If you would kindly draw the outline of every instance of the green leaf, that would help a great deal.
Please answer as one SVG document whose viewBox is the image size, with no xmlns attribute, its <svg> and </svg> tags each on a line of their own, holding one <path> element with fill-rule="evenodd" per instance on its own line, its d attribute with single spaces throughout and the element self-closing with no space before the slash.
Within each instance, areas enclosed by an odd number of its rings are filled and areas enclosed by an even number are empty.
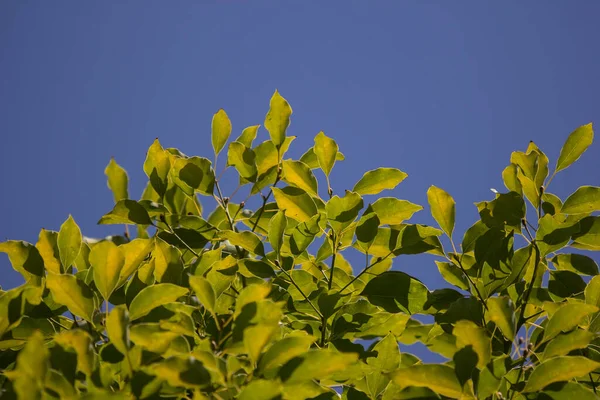
<svg viewBox="0 0 600 400">
<path fill-rule="evenodd" d="M 317 214 L 317 207 L 313 199 L 304 191 L 300 189 L 292 187 L 286 187 L 282 189 L 273 187 L 272 191 L 276 202 L 279 209 L 285 211 L 287 217 L 297 220 L 299 222 L 304 222 L 308 220 L 313 216 Z"/>
<path fill-rule="evenodd" d="M 238 142 L 232 142 L 229 146 L 227 164 L 233 166 L 238 172 L 240 176 L 248 181 L 252 182 L 256 181 L 258 172 L 256 164 L 256 156 L 253 150 Z"/>
<path fill-rule="evenodd" d="M 292 109 L 287 101 L 281 96 L 276 89 L 270 101 L 270 108 L 265 119 L 264 125 L 268 132 L 273 143 L 279 150 L 285 139 L 286 131 L 290 123 L 290 117 L 292 113 Z"/>
<path fill-rule="evenodd" d="M 367 297 L 372 304 L 379 306 L 390 312 L 405 312 L 411 314 L 421 312 L 427 300 L 429 291 L 425 285 L 418 280 L 400 271 L 388 271 L 381 274 L 370 281 L 363 290 L 361 295 Z"/>
<path fill-rule="evenodd" d="M 452 333 L 456 338 L 456 346 L 458 350 L 470 345 L 477 355 L 477 367 L 480 369 L 484 368 L 490 360 L 491 356 L 491 345 L 489 336 L 487 334 L 485 329 L 479 327 L 471 321 L 464 320 L 456 322 Z"/>
<path fill-rule="evenodd" d="M 172 283 L 177 284 L 181 282 L 184 265 L 182 260 L 181 253 L 178 249 L 160 238 L 155 238 L 155 247 L 153 252 L 154 270 L 154 275 L 157 281 L 163 283 Z"/>
<path fill-rule="evenodd" d="M 261 358 L 258 367 L 259 371 L 264 372 L 278 368 L 290 360 L 307 352 L 312 344 L 316 341 L 315 337 L 303 334 L 303 332 L 299 332 L 298 334 L 289 335 L 273 344 L 265 353 Z"/>
<path fill-rule="evenodd" d="M 404 388 L 409 386 L 424 387 L 428 388 L 444 396 L 452 398 L 462 398 L 463 395 L 462 388 L 456 376 L 454 369 L 446 365 L 428 364 L 423 365 L 415 365 L 405 368 L 401 368 L 391 373 L 390 377 L 394 383 Z"/>
<path fill-rule="evenodd" d="M 57 244 L 59 251 L 61 262 L 65 270 L 66 270 L 73 264 L 80 252 L 82 241 L 82 235 L 79 226 L 76 224 L 71 215 L 69 215 L 68 219 L 62 224 L 57 239 Z"/>
<path fill-rule="evenodd" d="M 283 242 L 284 234 L 287 224 L 287 219 L 284 211 L 278 211 L 271 219 L 269 225 L 268 238 L 271 245 L 274 251 L 278 254 L 280 253 Z"/>
<path fill-rule="evenodd" d="M 335 163 L 338 150 L 338 146 L 336 142 L 332 139 L 328 137 L 321 131 L 316 136 L 314 140 L 315 144 L 313 148 L 318 161 L 319 165 L 324 172 L 328 177 Z"/>
<path fill-rule="evenodd" d="M 360 195 L 354 192 L 346 191 L 345 197 L 334 196 L 327 202 L 325 207 L 329 223 L 334 231 L 339 234 L 353 222 L 363 207 L 363 201 Z"/>
<path fill-rule="evenodd" d="M 132 241 L 119 246 L 120 251 L 124 254 L 124 263 L 119 275 L 119 280 L 117 287 L 125 283 L 125 282 L 140 266 L 153 249 L 155 241 L 151 239 L 145 239 L 137 238 Z"/>
<path fill-rule="evenodd" d="M 377 194 L 386 189 L 393 189 L 409 175 L 395 168 L 377 168 L 377 169 L 366 172 L 356 185 L 354 187 L 352 191 L 362 195 Z"/>
<path fill-rule="evenodd" d="M 504 184 L 506 188 L 510 191 L 515 192 L 521 194 L 522 192 L 522 186 L 518 178 L 518 167 L 514 164 L 510 164 L 503 170 L 502 175 Z"/>
<path fill-rule="evenodd" d="M 314 151 L 314 147 L 311 147 L 301 156 L 300 161 L 306 164 L 311 170 L 319 168 L 319 162 L 316 155 Z M 336 155 L 336 161 L 341 161 L 345 160 L 345 156 L 340 152 L 338 151 Z"/>
<path fill-rule="evenodd" d="M 544 341 L 547 341 L 553 338 L 562 332 L 567 332 L 571 330 L 581 323 L 586 316 L 600 310 L 593 304 L 573 303 L 565 303 L 551 317 L 546 325 L 544 336 Z"/>
<path fill-rule="evenodd" d="M 44 344 L 44 340 L 40 332 L 31 336 L 24 348 L 16 357 L 16 368 L 10 371 L 4 370 L 3 372 L 13 383 L 13 387 L 18 399 L 27 400 L 43 399 L 45 379 L 50 369 L 49 357 L 49 353 Z"/>
<path fill-rule="evenodd" d="M 103 297 L 107 301 L 117 286 L 121 272 L 125 262 L 125 258 L 119 248 L 111 241 L 104 241 L 95 245 L 91 250 L 89 259 L 93 270 L 94 281 L 98 290 Z"/>
<path fill-rule="evenodd" d="M 391 372 L 397 369 L 400 363 L 400 353 L 397 341 L 395 335 L 389 333 L 374 346 L 371 353 L 377 355 L 373 357 L 367 357 L 366 363 L 371 366 L 382 372 Z"/>
<path fill-rule="evenodd" d="M 236 141 L 241 143 L 245 146 L 249 148 L 251 148 L 253 142 L 257 135 L 258 130 L 260 127 L 260 125 L 253 125 L 255 126 L 250 126 L 245 128 L 242 132 L 240 136 L 236 139 Z"/>
<path fill-rule="evenodd" d="M 215 156 L 217 156 L 225 145 L 230 135 L 232 130 L 232 126 L 230 121 L 226 113 L 223 109 L 219 109 L 217 113 L 215 113 L 212 120 L 211 131 L 212 146 L 214 150 Z"/>
<path fill-rule="evenodd" d="M 381 225 L 397 225 L 411 218 L 413 214 L 423 209 L 423 207 L 412 203 L 411 202 L 390 197 L 383 197 L 375 201 L 371 206 L 372 210 L 378 215 Z"/>
<path fill-rule="evenodd" d="M 561 381 L 565 381 L 585 375 L 600 367 L 600 363 L 594 361 L 582 356 L 563 356 L 549 359 L 536 367 L 531 374 L 523 390 L 524 393 L 536 392 L 541 390 L 552 383 Z"/>
<path fill-rule="evenodd" d="M 67 307 L 73 314 L 85 319 L 89 322 L 92 322 L 92 318 L 96 307 L 92 290 L 82 281 L 72 275 L 57 275 L 49 274 L 46 278 L 46 286 L 52 294 L 54 301 Z"/>
<path fill-rule="evenodd" d="M 127 173 L 121 166 L 117 164 L 113 157 L 111 159 L 104 172 L 107 177 L 107 181 L 109 189 L 113 192 L 114 200 L 116 204 L 118 201 L 128 199 L 128 178 Z"/>
<path fill-rule="evenodd" d="M 283 173 L 283 181 L 291 185 L 303 190 L 312 196 L 317 197 L 318 195 L 318 185 L 317 180 L 308 166 L 301 161 L 287 160 L 282 161 Z"/>
<path fill-rule="evenodd" d="M 170 160 L 169 153 L 163 149 L 157 137 L 150 147 L 147 153 L 143 168 L 150 181 L 151 186 L 159 196 L 161 199 L 167 191 L 168 183 L 168 175 L 170 168 Z"/>
<path fill-rule="evenodd" d="M 579 221 L 579 232 L 576 232 L 571 238 L 576 242 L 570 245 L 573 247 L 591 250 L 600 250 L 600 216 L 590 216 Z"/>
<path fill-rule="evenodd" d="M 238 396 L 238 400 L 259 400 L 280 398 L 282 391 L 282 387 L 280 382 L 271 380 L 256 379 L 253 380 L 246 386 L 241 390 Z"/>
<path fill-rule="evenodd" d="M 443 231 L 451 238 L 454 229 L 455 221 L 455 203 L 453 198 L 443 190 L 432 185 L 427 192 L 428 201 L 430 206 L 432 215 Z"/>
<path fill-rule="evenodd" d="M 596 400 L 598 397 L 595 392 L 587 388 L 582 384 L 571 382 L 558 382 L 558 383 L 550 385 L 542 392 L 545 397 L 554 400 L 569 400 L 573 399 L 582 400 Z"/>
<path fill-rule="evenodd" d="M 206 278 L 199 276 L 189 276 L 189 283 L 191 288 L 196 295 L 199 301 L 204 307 L 207 310 L 214 316 L 216 316 L 215 310 L 216 299 L 216 295 L 214 290 L 210 282 Z"/>
<path fill-rule="evenodd" d="M 561 212 L 565 214 L 583 214 L 600 211 L 600 187 L 588 186 L 582 186 L 567 198 L 562 207 Z"/>
<path fill-rule="evenodd" d="M 557 172 L 566 168 L 578 160 L 581 155 L 586 151 L 588 147 L 592 144 L 594 135 L 592 124 L 590 123 L 578 128 L 570 134 L 562 148 L 558 159 L 555 171 Z"/>
<path fill-rule="evenodd" d="M 320 234 L 320 222 L 325 219 L 319 214 L 317 214 L 308 220 L 297 225 L 292 232 L 289 245 L 290 247 L 290 251 L 295 255 L 299 255 L 304 252 L 313 241 L 316 235 Z"/>
<path fill-rule="evenodd" d="M 441 262 L 436 260 L 435 262 L 442 277 L 449 283 L 463 290 L 469 290 L 469 283 L 465 275 L 460 269 L 460 268 L 451 263 L 445 262 Z"/>
<path fill-rule="evenodd" d="M 271 324 L 257 324 L 245 328 L 243 335 L 243 342 L 247 353 L 255 365 L 259 359 L 262 352 L 265 347 L 271 340 L 278 330 L 278 326 Z"/>
<path fill-rule="evenodd" d="M 29 243 L 22 241 L 8 241 L 0 243 L 0 252 L 3 252 L 7 254 L 13 268 L 27 279 L 29 278 L 30 274 L 42 277 L 44 276 L 44 262 L 37 248 Z"/>
<path fill-rule="evenodd" d="M 154 309 L 166 303 L 175 302 L 178 298 L 183 296 L 188 293 L 188 289 L 169 283 L 160 283 L 142 289 L 133 300 L 129 308 L 130 314 L 130 320 L 135 320 L 144 316 Z"/>
<path fill-rule="evenodd" d="M 250 231 L 235 232 L 230 230 L 226 230 L 219 233 L 220 237 L 227 240 L 234 246 L 238 246 L 254 254 L 260 255 L 264 255 L 264 246 L 260 238 L 254 233 Z"/>
<path fill-rule="evenodd" d="M 578 254 L 559 254 L 552 258 L 552 262 L 557 270 L 565 270 L 584 275 L 598 275 L 598 266 L 594 260 L 586 256 Z"/>
<path fill-rule="evenodd" d="M 95 355 L 93 349 L 93 340 L 89 333 L 80 329 L 75 329 L 73 330 L 63 331 L 54 337 L 54 341 L 66 349 L 73 349 L 77 354 L 77 369 L 85 374 L 89 377 L 91 376 L 95 368 Z"/>
<path fill-rule="evenodd" d="M 513 341 L 515 336 L 515 329 L 516 325 L 514 305 L 508 296 L 502 296 L 500 297 L 492 297 L 487 300 L 487 308 L 486 313 L 487 319 L 495 323 L 502 333 L 508 340 Z"/>
<path fill-rule="evenodd" d="M 193 196 L 195 192 L 210 196 L 213 194 L 215 179 L 214 172 L 210 160 L 200 157 L 183 158 L 174 156 L 170 175 L 173 181 L 186 195 Z"/>
<path fill-rule="evenodd" d="M 368 253 L 370 248 L 377 236 L 379 231 L 378 227 L 381 223 L 377 214 L 373 212 L 362 216 L 356 228 L 355 232 L 356 236 L 356 240 L 361 249 Z"/>
<path fill-rule="evenodd" d="M 106 330 L 111 343 L 116 349 L 127 357 L 130 346 L 129 331 L 129 314 L 125 306 L 121 305 L 113 308 L 106 319 Z"/>
<path fill-rule="evenodd" d="M 132 200 L 120 200 L 114 207 L 112 211 L 104 215 L 98 222 L 98 224 L 130 224 L 149 225 L 153 223 L 148 213 L 144 207 L 136 201 Z"/>
<path fill-rule="evenodd" d="M 43 260 L 44 265 L 47 271 L 57 274 L 64 272 L 62 268 L 57 241 L 58 233 L 54 231 L 50 231 L 42 229 L 39 235 L 38 241 L 35 246 Z"/>
<path fill-rule="evenodd" d="M 290 362 L 283 366 L 279 373 L 285 383 L 291 383 L 318 379 L 322 380 L 327 379 L 333 374 L 346 369 L 358 360 L 358 354 L 354 353 L 341 353 L 330 350 L 308 350 L 301 358 L 298 363 Z"/>
<path fill-rule="evenodd" d="M 594 276 L 588 283 L 585 290 L 585 300 L 587 304 L 589 304 L 600 307 L 600 276 Z"/>
<path fill-rule="evenodd" d="M 541 357 L 542 361 L 553 357 L 566 355 L 574 350 L 586 348 L 587 346 L 595 337 L 593 333 L 583 330 L 578 329 L 565 334 L 560 334 L 557 336 L 547 344 Z"/>
<path fill-rule="evenodd" d="M 527 176 L 519 169 L 517 172 L 517 176 L 520 183 L 522 187 L 523 193 L 533 206 L 535 208 L 539 207 L 540 199 L 540 187 L 531 179 Z"/>
</svg>

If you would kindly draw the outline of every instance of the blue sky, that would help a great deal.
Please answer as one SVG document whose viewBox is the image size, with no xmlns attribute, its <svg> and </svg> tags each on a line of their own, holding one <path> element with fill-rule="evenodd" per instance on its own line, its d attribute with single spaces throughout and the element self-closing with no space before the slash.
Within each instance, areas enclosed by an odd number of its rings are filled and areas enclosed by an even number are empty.
<svg viewBox="0 0 600 400">
<path fill-rule="evenodd" d="M 491 187 L 503 190 L 501 174 L 513 150 L 523 150 L 532 139 L 555 161 L 566 136 L 579 125 L 600 121 L 600 55 L 598 51 L 600 2 L 594 1 L 506 1 L 502 2 L 396 1 L 269 2 L 265 1 L 147 1 L 99 2 L 3 0 L 0 4 L 0 165 L 2 173 L 0 239 L 19 239 L 35 243 L 41 227 L 57 230 L 70 212 L 88 237 L 117 233 L 114 228 L 96 225 L 98 218 L 112 207 L 112 195 L 107 188 L 103 171 L 111 156 L 129 172 L 131 197 L 139 196 L 146 181 L 142 166 L 147 148 L 157 136 L 167 147 L 177 147 L 189 155 L 211 156 L 210 123 L 213 113 L 224 107 L 232 120 L 235 137 L 247 125 L 262 124 L 272 92 L 278 88 L 295 110 L 288 134 L 297 136 L 290 155 L 297 158 L 312 145 L 314 136 L 321 130 L 336 140 L 348 160 L 337 164 L 332 174 L 333 188 L 339 193 L 351 188 L 365 171 L 381 166 L 396 167 L 410 174 L 391 195 L 426 206 L 426 189 L 434 183 L 453 195 L 457 203 L 457 237 L 478 218 L 473 202 L 492 198 Z M 582 184 L 600 185 L 600 143 L 595 143 L 579 162 L 557 176 L 550 190 L 564 198 Z M 431 256 L 396 258 L 394 267 L 416 275 L 431 288 L 442 286 Z M 0 286 L 9 288 L 21 283 L 5 255 L 0 255 Z M 427 208 L 413 218 L 415 222 L 433 224 Z M 262 129 L 259 137 L 264 141 L 268 134 Z"/>
</svg>

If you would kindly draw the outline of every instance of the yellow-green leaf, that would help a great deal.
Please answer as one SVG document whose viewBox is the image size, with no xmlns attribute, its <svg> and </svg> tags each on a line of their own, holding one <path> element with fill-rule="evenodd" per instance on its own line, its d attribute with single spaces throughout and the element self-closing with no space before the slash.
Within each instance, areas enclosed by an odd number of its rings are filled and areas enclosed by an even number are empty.
<svg viewBox="0 0 600 400">
<path fill-rule="evenodd" d="M 212 144 L 215 154 L 218 155 L 226 143 L 231 133 L 232 129 L 231 123 L 226 113 L 222 108 L 216 113 L 214 115 L 212 121 L 212 137 Z"/>
<path fill-rule="evenodd" d="M 270 135 L 272 141 L 278 149 L 280 148 L 284 141 L 286 135 L 286 131 L 290 123 L 290 117 L 292 113 L 292 109 L 287 101 L 281 96 L 277 90 L 276 90 L 270 101 L 270 108 L 266 116 L 264 124 Z"/>
<path fill-rule="evenodd" d="M 15 270 L 23 275 L 28 280 L 31 274 L 41 277 L 44 276 L 44 262 L 37 248 L 29 243 L 22 241 L 8 241 L 0 243 L 0 252 L 7 253 L 12 266 Z"/>
<path fill-rule="evenodd" d="M 150 147 L 147 153 L 143 168 L 150 181 L 151 186 L 161 198 L 166 192 L 168 184 L 168 175 L 170 168 L 170 160 L 169 153 L 163 149 L 157 137 Z"/>
<path fill-rule="evenodd" d="M 121 245 L 118 247 L 124 256 L 124 263 L 119 275 L 119 279 L 117 287 L 123 284 L 139 267 L 152 250 L 154 246 L 154 241 L 150 239 L 137 238 L 132 241 Z"/>
<path fill-rule="evenodd" d="M 443 231 L 451 238 L 455 223 L 455 203 L 453 198 L 445 191 L 432 185 L 427 192 L 428 201 L 430 206 L 432 215 Z"/>
<path fill-rule="evenodd" d="M 444 396 L 452 398 L 462 398 L 463 394 L 462 388 L 456 376 L 454 369 L 446 365 L 434 364 L 425 364 L 423 365 L 415 365 L 405 368 L 401 368 L 391 373 L 390 377 L 394 383 L 404 388 L 412 386 L 428 388 Z"/>
<path fill-rule="evenodd" d="M 128 176 L 126 172 L 112 157 L 104 172 L 107 177 L 107 182 L 109 189 L 111 189 L 115 203 L 128 198 Z"/>
<path fill-rule="evenodd" d="M 93 351 L 93 339 L 86 331 L 79 329 L 72 330 L 64 331 L 54 337 L 55 342 L 67 349 L 73 349 L 77 354 L 77 369 L 88 376 L 91 376 L 95 368 L 95 355 Z"/>
<path fill-rule="evenodd" d="M 49 369 L 50 371 L 49 353 L 45 346 L 43 337 L 40 332 L 36 332 L 30 338 L 24 348 L 18 354 L 16 358 L 16 367 L 12 370 L 4 370 L 3 374 L 7 376 L 13 383 L 13 387 L 18 399 L 25 400 L 36 400 L 44 398 L 44 385 Z"/>
<path fill-rule="evenodd" d="M 230 243 L 235 246 L 238 246 L 254 254 L 260 255 L 264 255 L 264 246 L 260 238 L 254 233 L 250 231 L 235 232 L 228 230 L 218 233 L 223 238 L 229 240 Z"/>
<path fill-rule="evenodd" d="M 250 126 L 245 128 L 242 132 L 240 136 L 236 139 L 236 141 L 241 143 L 245 146 L 249 148 L 251 148 L 253 142 L 257 135 L 257 132 L 260 126 L 261 125 L 253 125 L 255 126 Z"/>
<path fill-rule="evenodd" d="M 129 308 L 130 312 L 130 320 L 135 320 L 146 315 L 155 308 L 166 303 L 175 302 L 178 298 L 183 296 L 188 293 L 188 289 L 169 283 L 160 283 L 142 289 L 133 300 Z"/>
<path fill-rule="evenodd" d="M 600 187 L 586 186 L 582 186 L 567 198 L 562 207 L 561 212 L 565 214 L 582 214 L 600 211 Z"/>
<path fill-rule="evenodd" d="M 199 301 L 204 307 L 207 310 L 213 315 L 216 315 L 215 312 L 216 295 L 214 290 L 210 282 L 206 278 L 199 276 L 189 276 L 189 280 L 190 286 L 196 295 Z"/>
<path fill-rule="evenodd" d="M 317 208 L 313 199 L 304 191 L 300 189 L 292 187 L 286 187 L 282 189 L 273 187 L 272 191 L 276 202 L 280 210 L 284 210 L 286 212 L 286 216 L 294 219 L 300 222 L 306 221 L 318 213 Z"/>
<path fill-rule="evenodd" d="M 505 296 L 499 297 L 492 297 L 487 300 L 488 309 L 486 311 L 487 319 L 495 323 L 502 333 L 508 340 L 513 341 L 515 334 L 515 315 L 514 306 L 509 297 Z"/>
<path fill-rule="evenodd" d="M 594 333 L 582 329 L 578 329 L 565 334 L 561 334 L 557 336 L 547 344 L 541 357 L 541 360 L 545 360 L 553 357 L 566 355 L 574 350 L 586 348 L 587 346 L 595 337 Z"/>
<path fill-rule="evenodd" d="M 76 224 L 71 215 L 69 215 L 68 219 L 62 224 L 57 239 L 57 245 L 58 245 L 61 262 L 65 270 L 69 268 L 75 260 L 80 252 L 82 241 L 82 235 L 79 226 Z"/>
<path fill-rule="evenodd" d="M 600 363 L 594 361 L 588 358 L 581 356 L 563 356 L 549 359 L 536 367 L 530 375 L 523 392 L 527 393 L 540 391 L 542 389 L 552 383 L 562 381 L 567 381 L 574 378 L 586 375 L 591 372 L 600 367 Z"/>
<path fill-rule="evenodd" d="M 174 182 L 183 192 L 189 196 L 193 196 L 196 191 L 205 195 L 212 195 L 215 181 L 214 171 L 212 167 L 212 163 L 208 159 L 201 157 L 193 157 L 187 158 L 177 157 L 173 157 L 173 163 L 170 171 L 170 175 Z"/>
<path fill-rule="evenodd" d="M 105 300 L 108 300 L 112 293 L 116 288 L 119 281 L 119 277 L 125 261 L 123 254 L 119 248 L 111 241 L 103 241 L 92 247 L 89 259 L 93 269 L 94 283 Z"/>
<path fill-rule="evenodd" d="M 371 206 L 372 210 L 378 215 L 381 225 L 397 225 L 411 218 L 413 214 L 423 209 L 423 207 L 405 200 L 401 200 L 390 197 L 383 197 L 375 201 Z"/>
<path fill-rule="evenodd" d="M 317 180 L 311 170 L 307 165 L 300 161 L 289 160 L 285 160 L 282 162 L 283 174 L 283 181 L 291 185 L 299 188 L 314 196 L 318 196 L 318 185 Z"/>
<path fill-rule="evenodd" d="M 239 142 L 233 142 L 229 145 L 228 156 L 228 165 L 233 166 L 238 172 L 241 177 L 251 182 L 255 182 L 257 177 L 256 157 L 254 151 Z"/>
<path fill-rule="evenodd" d="M 481 328 L 471 321 L 465 320 L 461 320 L 456 323 L 452 332 L 456 339 L 456 346 L 458 350 L 470 345 L 477 355 L 478 359 L 477 366 L 481 369 L 485 367 L 490 360 L 491 356 L 491 346 L 490 339 L 485 330 L 486 329 Z"/>
<path fill-rule="evenodd" d="M 354 186 L 353 191 L 361 195 L 372 195 L 377 194 L 384 190 L 393 189 L 409 175 L 395 168 L 377 168 L 377 169 L 366 172 L 356 185 Z"/>
<path fill-rule="evenodd" d="M 314 140 L 315 144 L 313 148 L 318 161 L 319 165 L 328 177 L 335 163 L 338 150 L 338 146 L 336 142 L 332 139 L 328 137 L 322 131 L 318 133 Z"/>
<path fill-rule="evenodd" d="M 35 246 L 43 260 L 46 270 L 52 273 L 59 274 L 63 272 L 61 266 L 59 251 L 57 243 L 58 232 L 41 229 L 38 240 Z"/>
<path fill-rule="evenodd" d="M 358 215 L 364 204 L 360 195 L 354 192 L 346 191 L 345 196 L 344 197 L 334 196 L 326 203 L 325 209 L 329 223 L 335 232 L 339 234 L 353 222 Z"/>
<path fill-rule="evenodd" d="M 93 313 L 96 308 L 93 292 L 84 282 L 72 275 L 59 275 L 49 274 L 46 279 L 46 286 L 52 294 L 54 301 L 67 307 L 73 314 L 85 319 L 89 322 L 92 322 Z"/>
<path fill-rule="evenodd" d="M 504 184 L 507 189 L 514 192 L 521 194 L 522 192 L 522 186 L 518 178 L 518 167 L 514 164 L 510 164 L 503 170 L 502 175 Z"/>
<path fill-rule="evenodd" d="M 106 328 L 108 336 L 111 342 L 118 351 L 127 356 L 130 347 L 129 338 L 129 314 L 125 306 L 121 305 L 113 308 L 106 319 Z"/>
<path fill-rule="evenodd" d="M 547 341 L 558 335 L 561 332 L 567 332 L 573 329 L 582 322 L 583 319 L 588 315 L 598 311 L 599 310 L 597 306 L 591 304 L 577 303 L 565 303 L 554 313 L 547 323 L 544 334 L 544 341 Z"/>
<path fill-rule="evenodd" d="M 301 360 L 286 381 L 286 383 L 291 383 L 311 380 L 316 379 L 324 380 L 329 378 L 333 374 L 342 371 L 352 366 L 358 359 L 358 353 L 342 353 L 330 350 L 310 350 L 303 355 Z M 285 369 L 281 368 L 280 376 Z"/>
<path fill-rule="evenodd" d="M 269 223 L 269 230 L 268 235 L 269 241 L 275 252 L 279 255 L 283 242 L 284 232 L 286 228 L 287 224 L 287 219 L 284 211 L 278 211 L 271 219 Z"/>
<path fill-rule="evenodd" d="M 316 155 L 314 151 L 314 147 L 312 147 L 308 150 L 301 156 L 300 161 L 307 165 L 311 170 L 319 168 L 319 162 Z M 338 151 L 336 155 L 336 161 L 341 161 L 345 160 L 345 156 L 340 152 Z"/>
<path fill-rule="evenodd" d="M 570 134 L 562 148 L 556 166 L 556 172 L 563 170 L 575 162 L 587 149 L 592 144 L 594 135 L 592 124 L 590 123 L 578 128 Z"/>
<path fill-rule="evenodd" d="M 98 222 L 98 224 L 128 224 L 149 225 L 153 223 L 146 209 L 139 203 L 133 200 L 120 200 L 114 207 L 112 211 L 104 215 Z"/>
</svg>

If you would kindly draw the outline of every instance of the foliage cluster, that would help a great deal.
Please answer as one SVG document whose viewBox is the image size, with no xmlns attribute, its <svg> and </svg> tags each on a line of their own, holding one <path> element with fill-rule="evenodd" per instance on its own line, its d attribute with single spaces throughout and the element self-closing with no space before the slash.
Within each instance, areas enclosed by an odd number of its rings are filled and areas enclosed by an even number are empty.
<svg viewBox="0 0 600 400">
<path fill-rule="evenodd" d="M 532 142 L 524 152 L 515 151 L 502 175 L 507 191 L 476 204 L 480 217 L 456 243 L 454 199 L 435 185 L 427 191 L 429 206 L 438 228 L 408 222 L 422 207 L 402 199 L 375 196 L 400 184 L 408 175 L 396 168 L 379 168 L 365 173 L 351 191 L 335 194 L 328 179 L 333 166 L 344 158 L 335 141 L 321 132 L 314 138 L 314 145 L 299 160 L 283 159 L 294 138 L 286 134 L 292 111 L 287 101 L 276 91 L 263 124 L 271 138 L 255 145 L 259 125 L 248 127 L 233 141 L 229 141 L 232 129 L 227 113 L 219 109 L 212 121 L 213 160 L 187 156 L 175 148 L 163 148 L 157 139 L 149 148 L 143 168 L 149 180 L 140 201 L 129 198 L 127 173 L 112 159 L 105 170 L 116 204 L 98 223 L 134 226 L 136 231 L 95 241 L 85 237 L 70 216 L 57 232 L 43 229 L 36 244 L 6 240 L 0 247 L 27 282 L 0 294 L 0 360 L 2 397 L 26 399 L 82 398 L 273 399 L 474 399 L 594 399 L 600 368 L 600 279 L 596 262 L 582 253 L 600 248 L 600 187 L 583 186 L 563 201 L 547 190 L 554 175 L 575 162 L 593 141 L 592 124 L 577 128 L 567 139 L 550 177 L 548 157 Z M 437 269 L 450 287 L 430 290 L 416 278 L 392 268 L 393 258 L 422 253 L 437 255 Z M 429 365 L 398 346 L 420 342 L 449 361 Z M 237 172 L 238 190 L 226 197 L 215 172 L 218 160 L 223 169 Z M 346 250 L 363 253 L 364 266 L 349 265 Z M 215 209 L 206 214 L 200 197 L 216 203 Z M 253 197 L 261 199 L 254 211 L 246 207 Z M 432 316 L 432 323 L 419 323 L 418 314 Z M 233 201 L 243 193 L 248 193 L 244 201 Z"/>
</svg>

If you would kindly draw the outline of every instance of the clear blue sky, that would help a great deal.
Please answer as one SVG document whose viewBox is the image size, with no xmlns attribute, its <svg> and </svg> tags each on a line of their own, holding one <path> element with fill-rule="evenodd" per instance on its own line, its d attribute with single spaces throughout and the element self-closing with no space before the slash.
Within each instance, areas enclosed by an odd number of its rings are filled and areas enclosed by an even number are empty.
<svg viewBox="0 0 600 400">
<path fill-rule="evenodd" d="M 298 157 L 313 144 L 314 135 L 322 130 L 337 141 L 348 161 L 337 164 L 332 175 L 335 191 L 349 190 L 365 171 L 381 166 L 397 167 L 410 175 L 391 195 L 426 205 L 426 190 L 432 183 L 445 189 L 456 198 L 458 236 L 478 218 L 473 202 L 493 198 L 490 187 L 504 189 L 500 175 L 513 150 L 523 150 L 532 139 L 555 161 L 566 136 L 577 126 L 591 122 L 600 123 L 599 1 L 338 1 L 325 2 L 207 1 L 146 1 L 94 2 L 4 0 L 0 4 L 0 158 L 2 186 L 0 198 L 0 239 L 20 239 L 35 243 L 41 227 L 56 230 L 71 212 L 87 236 L 102 236 L 116 231 L 95 223 L 113 205 L 103 172 L 112 155 L 129 172 L 131 197 L 139 196 L 146 181 L 142 166 L 146 150 L 156 136 L 168 147 L 177 147 L 189 155 L 211 156 L 210 125 L 212 114 L 223 107 L 232 119 L 235 136 L 246 126 L 263 123 L 270 96 L 276 88 L 289 100 L 295 112 L 289 134 L 297 136 L 290 155 Z M 600 185 L 600 139 L 578 163 L 554 179 L 550 190 L 564 197 L 582 184 Z M 396 258 L 395 267 L 416 275 L 432 288 L 442 286 L 431 256 Z M 0 255 L 0 286 L 13 287 L 21 282 L 5 255 Z M 433 224 L 427 208 L 415 217 L 416 222 Z"/>
</svg>

